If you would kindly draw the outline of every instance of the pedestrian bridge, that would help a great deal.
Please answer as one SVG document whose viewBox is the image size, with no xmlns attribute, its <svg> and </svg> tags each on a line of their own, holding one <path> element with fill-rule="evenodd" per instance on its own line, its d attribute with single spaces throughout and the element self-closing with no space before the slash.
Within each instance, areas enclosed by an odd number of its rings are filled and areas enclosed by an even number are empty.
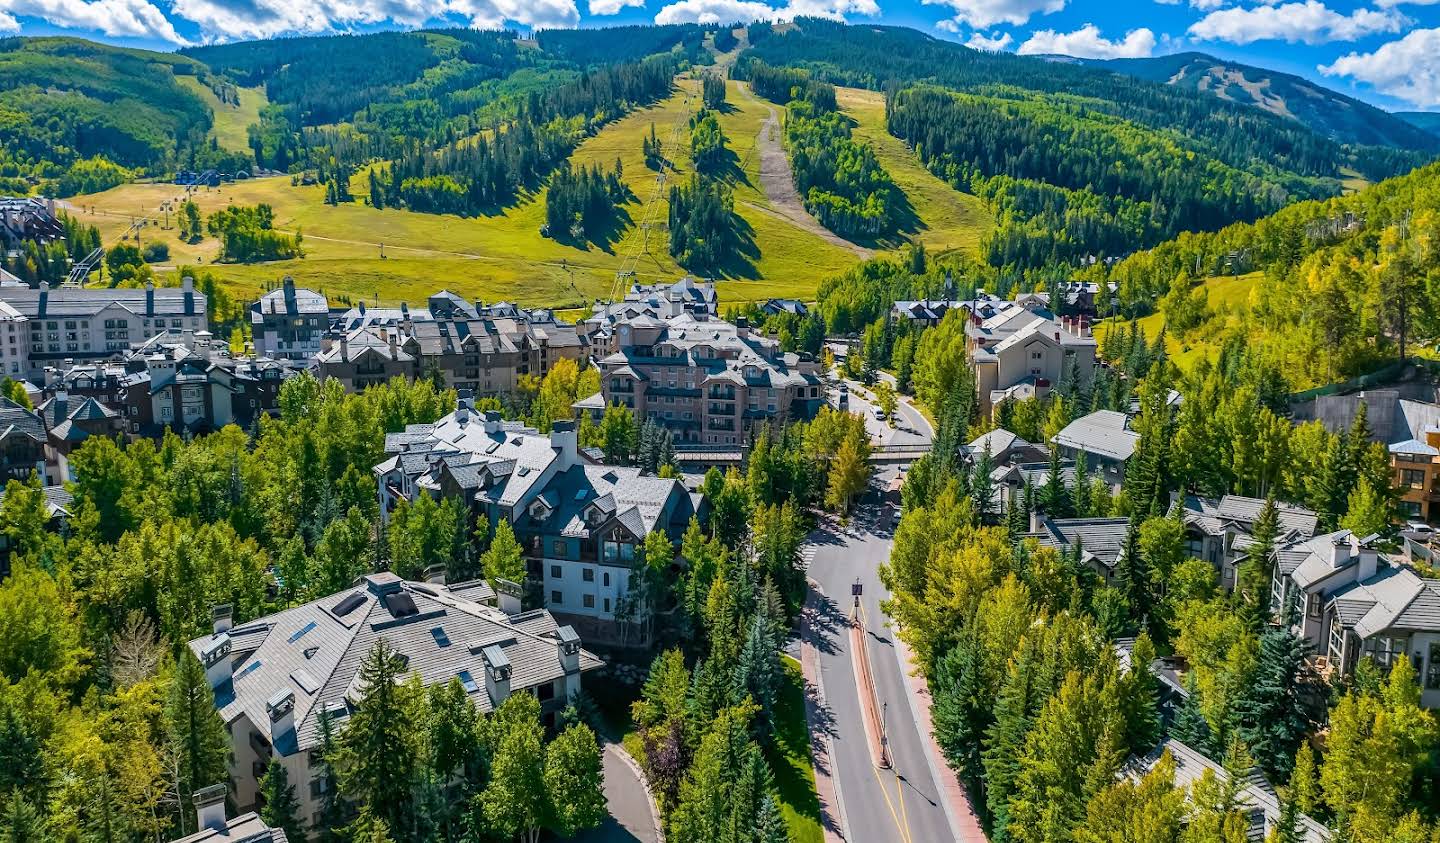
<svg viewBox="0 0 1440 843">
<path fill-rule="evenodd" d="M 677 445 L 675 456 L 682 468 L 699 469 L 713 466 L 718 467 L 738 466 L 742 464 L 745 451 L 739 448 L 718 448 L 713 446 Z M 881 445 L 872 447 L 869 461 L 874 464 L 907 464 L 930 452 L 933 446 L 929 443 L 917 444 Z"/>
</svg>

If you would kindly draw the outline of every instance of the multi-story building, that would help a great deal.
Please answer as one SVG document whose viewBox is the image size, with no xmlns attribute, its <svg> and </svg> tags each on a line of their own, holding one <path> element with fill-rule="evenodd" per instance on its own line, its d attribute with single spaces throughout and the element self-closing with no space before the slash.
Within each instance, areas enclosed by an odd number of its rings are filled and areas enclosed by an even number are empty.
<svg viewBox="0 0 1440 843">
<path fill-rule="evenodd" d="M 1368 658 L 1385 670 L 1397 659 L 1410 658 L 1420 679 L 1423 706 L 1440 709 L 1440 580 L 1421 577 L 1399 559 L 1381 554 L 1379 536 L 1357 537 L 1346 529 L 1286 545 L 1275 552 L 1271 602 L 1283 619 L 1292 605 L 1291 622 L 1295 631 L 1311 645 L 1323 673 L 1342 676 L 1350 674 L 1361 659 Z"/>
<path fill-rule="evenodd" d="M 7 364 L 23 359 L 22 376 L 41 384 L 47 366 L 59 366 L 120 356 L 135 344 L 167 331 L 208 331 L 205 295 L 194 290 L 192 278 L 185 277 L 180 288 L 157 288 L 149 284 L 143 289 L 99 288 L 51 288 L 44 282 L 37 288 L 0 287 L 0 299 L 23 318 L 9 316 L 2 327 Z M 18 338 L 12 347 L 10 336 Z"/>
<path fill-rule="evenodd" d="M 196 832 L 176 839 L 170 843 L 290 843 L 284 830 L 268 826 L 255 811 L 250 811 L 231 818 L 227 817 L 226 800 L 228 788 L 225 783 L 206 786 L 192 795 L 192 803 L 196 809 Z"/>
<path fill-rule="evenodd" d="M 579 636 L 544 610 L 518 613 L 518 604 L 497 608 L 495 592 L 485 583 L 404 582 L 389 572 L 366 575 L 352 589 L 257 619 L 233 625 L 228 607 L 216 607 L 214 633 L 188 643 L 204 666 L 231 743 L 229 770 L 233 801 L 242 810 L 255 810 L 259 797 L 258 783 L 272 758 L 284 765 L 301 806 L 300 816 L 316 824 L 322 793 L 313 760 L 322 714 L 341 732 L 366 689 L 359 671 L 366 656 L 382 638 L 407 664 L 407 671 L 428 686 L 458 680 L 479 712 L 489 712 L 515 692 L 538 696 L 546 722 L 553 725 L 556 714 L 581 688 L 581 673 L 601 667 L 603 662 L 582 648 Z"/>
<path fill-rule="evenodd" d="M 630 598 L 630 573 L 637 550 L 651 533 L 660 531 L 676 544 L 699 505 L 679 480 L 645 475 L 636 467 L 595 465 L 580 452 L 573 422 L 558 421 L 548 436 L 515 422 L 502 421 L 498 412 L 475 413 L 467 396 L 461 396 L 457 410 L 431 425 L 413 425 L 403 432 L 387 436 L 386 450 L 391 456 L 376 467 L 383 524 L 400 499 L 413 500 L 421 493 L 464 500 L 479 525 L 491 525 L 507 519 L 525 550 L 531 580 L 540 590 L 545 606 L 591 639 L 644 644 L 634 633 L 643 619 Z"/>
<path fill-rule="evenodd" d="M 250 320 L 255 351 L 258 356 L 287 361 L 308 361 L 322 351 L 322 340 L 329 326 L 329 307 L 326 298 L 321 294 L 311 290 L 296 287 L 292 278 L 285 276 L 280 287 L 265 294 L 250 307 Z"/>
<path fill-rule="evenodd" d="M 24 379 L 31 375 L 28 352 L 29 346 L 28 318 L 18 310 L 0 299 L 0 375 L 16 380 Z"/>
<path fill-rule="evenodd" d="M 67 392 L 57 391 L 35 408 L 47 428 L 47 463 L 56 482 L 62 483 L 74 480 L 68 465 L 69 455 L 91 437 L 112 437 L 124 429 L 123 420 L 118 412 L 93 398 L 82 398 L 72 402 Z"/>
<path fill-rule="evenodd" d="M 320 376 L 338 379 L 350 389 L 361 389 L 394 376 L 412 378 L 438 376 L 447 387 L 469 391 L 472 395 L 493 396 L 515 392 L 523 376 L 543 377 L 559 359 L 581 360 L 584 348 L 574 325 L 558 321 L 548 309 L 527 310 L 505 302 L 488 305 L 478 302 L 473 305 L 446 290 L 429 297 L 426 309 L 412 309 L 403 303 L 399 308 L 368 308 L 361 303 L 335 320 L 324 350 L 315 360 Z"/>
<path fill-rule="evenodd" d="M 43 245 L 56 240 L 64 239 L 64 228 L 57 215 L 54 200 L 35 197 L 0 197 L 0 252 L 7 256 L 19 250 L 25 242 L 32 242 Z"/>
<path fill-rule="evenodd" d="M 46 479 L 46 430 L 40 415 L 6 398 L 0 396 L 0 485 L 10 479 L 27 480 L 34 474 Z"/>
<path fill-rule="evenodd" d="M 824 400 L 818 364 L 808 355 L 781 352 L 776 341 L 752 332 L 744 318 L 732 323 L 684 308 L 679 301 L 664 300 L 657 306 L 648 305 L 595 315 L 580 326 L 593 352 L 599 357 L 602 390 L 599 399 L 588 397 L 577 404 L 577 410 L 593 412 L 596 405 L 619 404 L 630 408 L 640 421 L 652 421 L 671 432 L 677 444 L 744 445 L 754 424 L 812 419 Z"/>
<path fill-rule="evenodd" d="M 972 311 L 966 328 L 968 352 L 974 366 L 982 411 L 988 414 L 1002 401 L 1044 397 L 1069 377 L 1084 386 L 1093 379 L 1096 362 L 1096 342 L 1088 334 L 1088 328 L 1076 322 L 1057 318 L 1044 307 L 1044 301 L 1032 298 L 1024 303 L 1012 302 L 995 308 L 991 316 L 984 318 Z"/>
<path fill-rule="evenodd" d="M 1400 491 L 1399 510 L 1405 517 L 1431 522 L 1440 516 L 1440 427 L 1431 426 L 1423 432 L 1424 440 L 1412 439 L 1389 445 L 1390 460 L 1395 486 Z"/>
<path fill-rule="evenodd" d="M 1131 428 L 1130 418 L 1127 414 L 1110 410 L 1098 410 L 1074 420 L 1053 437 L 1052 441 L 1066 458 L 1077 460 L 1084 457 L 1089 468 L 1114 488 L 1122 485 L 1126 466 L 1138 446 L 1140 435 Z"/>
<path fill-rule="evenodd" d="M 1237 580 L 1239 563 L 1250 557 L 1255 526 L 1265 505 L 1264 499 L 1232 495 L 1226 495 L 1218 499 L 1186 496 L 1174 505 L 1183 507 L 1187 556 L 1208 562 L 1215 567 L 1221 586 L 1227 591 L 1233 590 Z M 1318 522 L 1317 513 L 1299 506 L 1276 502 L 1277 535 L 1276 546 L 1285 545 L 1313 538 Z"/>
</svg>

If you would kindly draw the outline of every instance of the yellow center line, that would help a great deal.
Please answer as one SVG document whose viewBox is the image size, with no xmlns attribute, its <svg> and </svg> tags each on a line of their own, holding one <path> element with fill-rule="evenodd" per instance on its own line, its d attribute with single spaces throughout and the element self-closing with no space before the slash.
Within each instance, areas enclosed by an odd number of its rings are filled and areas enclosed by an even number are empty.
<svg viewBox="0 0 1440 843">
<path fill-rule="evenodd" d="M 908 813 L 903 793 L 903 782 L 897 770 L 893 756 L 888 749 L 888 729 L 881 733 L 883 745 L 886 756 L 890 761 L 890 769 L 895 778 L 896 791 L 900 809 L 898 816 L 882 783 L 881 791 L 886 800 L 904 843 L 914 843 L 908 820 Z M 868 614 L 862 602 L 859 606 L 859 617 L 862 624 L 862 646 L 868 646 Z M 873 688 L 869 691 L 878 695 L 878 689 Z M 876 777 L 879 783 L 878 771 Z"/>
</svg>

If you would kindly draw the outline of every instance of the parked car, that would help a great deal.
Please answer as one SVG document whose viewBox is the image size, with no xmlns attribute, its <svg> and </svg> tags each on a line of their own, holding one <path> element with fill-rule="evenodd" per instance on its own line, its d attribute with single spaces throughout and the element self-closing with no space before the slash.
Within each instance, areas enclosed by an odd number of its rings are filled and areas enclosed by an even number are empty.
<svg viewBox="0 0 1440 843">
<path fill-rule="evenodd" d="M 1409 532 L 1427 537 L 1431 536 L 1434 532 L 1434 528 L 1426 522 L 1418 521 L 1411 521 L 1406 524 L 1405 529 Z"/>
</svg>

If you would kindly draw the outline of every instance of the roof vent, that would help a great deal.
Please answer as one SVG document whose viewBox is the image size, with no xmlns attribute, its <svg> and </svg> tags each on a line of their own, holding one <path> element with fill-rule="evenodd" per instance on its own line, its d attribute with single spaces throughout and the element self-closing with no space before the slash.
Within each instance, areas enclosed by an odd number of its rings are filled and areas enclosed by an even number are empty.
<svg viewBox="0 0 1440 843">
<path fill-rule="evenodd" d="M 343 599 L 334 607 L 333 612 L 338 616 L 344 616 L 353 611 L 365 602 L 365 598 L 363 594 L 359 592 L 352 592 Z"/>
<path fill-rule="evenodd" d="M 396 592 L 385 595 L 384 600 L 387 608 L 393 617 L 398 618 L 409 617 L 418 614 L 418 609 L 411 594 L 403 592 Z"/>
</svg>

